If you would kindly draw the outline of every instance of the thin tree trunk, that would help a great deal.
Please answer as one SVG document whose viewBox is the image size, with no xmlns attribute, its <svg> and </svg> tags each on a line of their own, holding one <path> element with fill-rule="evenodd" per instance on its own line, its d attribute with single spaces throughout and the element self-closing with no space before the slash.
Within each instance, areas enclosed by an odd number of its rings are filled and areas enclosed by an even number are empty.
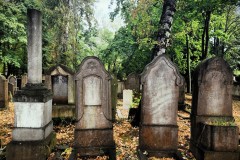
<svg viewBox="0 0 240 160">
<path fill-rule="evenodd" d="M 159 24 L 158 41 L 158 49 L 157 53 L 153 53 L 156 55 L 154 56 L 164 54 L 166 52 L 166 48 L 169 44 L 169 38 L 171 33 L 171 29 L 173 21 L 173 17 L 176 10 L 176 0 L 164 0 L 163 7 L 163 9 Z"/>
<path fill-rule="evenodd" d="M 207 11 L 205 17 L 204 26 L 202 36 L 202 55 L 201 59 L 203 60 L 207 58 L 208 51 L 209 41 L 209 27 L 211 15 L 211 11 Z"/>
<path fill-rule="evenodd" d="M 187 86 L 187 93 L 191 93 L 191 75 L 190 60 L 189 45 L 189 41 L 188 34 L 186 34 L 186 43 L 187 57 L 187 71 L 188 75 Z"/>
</svg>

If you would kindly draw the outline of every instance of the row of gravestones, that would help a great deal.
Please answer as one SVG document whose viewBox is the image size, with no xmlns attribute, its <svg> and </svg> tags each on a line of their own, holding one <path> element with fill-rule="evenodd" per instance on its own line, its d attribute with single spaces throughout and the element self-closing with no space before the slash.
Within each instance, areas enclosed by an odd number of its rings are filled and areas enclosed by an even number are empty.
<svg viewBox="0 0 240 160">
<path fill-rule="evenodd" d="M 239 155 L 238 150 L 238 127 L 230 125 L 233 121 L 232 110 L 232 73 L 227 63 L 222 58 L 212 58 L 200 64 L 195 73 L 194 80 L 194 87 L 191 120 L 191 143 L 190 148 L 197 159 L 211 159 L 214 157 L 220 159 L 238 159 Z M 179 92 L 179 88 L 183 83 L 183 79 L 176 67 L 164 54 L 155 58 L 145 69 L 141 75 L 141 82 L 143 86 L 142 97 L 141 121 L 139 130 L 139 142 L 138 151 L 142 153 L 146 151 L 149 156 L 154 156 L 159 157 L 176 155 L 178 143 L 177 111 Z M 103 64 L 95 57 L 90 57 L 83 60 L 79 70 L 75 76 L 76 86 L 76 94 L 77 120 L 75 132 L 75 151 L 83 156 L 89 156 L 105 154 L 114 155 L 115 151 L 113 136 L 111 101 L 111 76 L 104 68 Z M 219 125 L 220 122 L 224 124 L 230 124 L 225 126 Z"/>
</svg>

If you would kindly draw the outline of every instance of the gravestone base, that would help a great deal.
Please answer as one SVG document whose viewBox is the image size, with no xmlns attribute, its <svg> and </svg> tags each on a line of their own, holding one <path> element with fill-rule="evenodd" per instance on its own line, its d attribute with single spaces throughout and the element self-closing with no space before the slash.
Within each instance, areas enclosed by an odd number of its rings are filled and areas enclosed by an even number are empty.
<svg viewBox="0 0 240 160">
<path fill-rule="evenodd" d="M 206 149 L 198 145 L 191 140 L 190 143 L 190 149 L 193 154 L 197 160 L 214 160 L 212 159 L 219 160 L 238 160 L 239 158 L 239 152 L 235 151 L 236 152 L 224 151 L 226 152 L 216 151 L 206 150 Z"/>
<path fill-rule="evenodd" d="M 75 116 L 76 110 L 75 105 L 65 104 L 67 105 L 53 105 L 52 108 L 52 118 L 74 118 Z"/>
<path fill-rule="evenodd" d="M 11 141 L 7 146 L 7 151 L 6 156 L 7 160 L 46 160 L 49 155 L 54 147 L 56 143 L 56 137 L 55 133 L 51 133 L 46 139 L 39 141 Z"/>
<path fill-rule="evenodd" d="M 151 157 L 164 158 L 168 157 L 171 158 L 176 158 L 178 157 L 176 153 L 177 153 L 177 150 L 171 150 L 173 151 L 169 150 L 163 151 L 164 150 L 160 151 L 148 150 L 147 152 L 143 151 L 138 147 L 137 149 L 138 153 L 138 158 L 141 160 L 146 160 Z"/>
<path fill-rule="evenodd" d="M 112 128 L 109 128 L 105 129 L 76 129 L 74 134 L 75 138 L 74 149 L 76 154 L 80 155 L 80 157 L 86 157 L 91 156 L 89 157 L 103 155 L 108 155 L 111 157 L 113 156 L 114 158 L 116 148 L 115 145 L 113 138 L 113 130 Z"/>
<path fill-rule="evenodd" d="M 171 157 L 177 152 L 178 140 L 178 126 L 174 125 L 152 125 L 146 126 L 148 125 L 143 125 L 140 130 L 140 136 L 141 134 L 139 148 L 144 154 L 145 151 L 151 155 L 153 156 L 160 157 L 166 156 Z"/>
</svg>

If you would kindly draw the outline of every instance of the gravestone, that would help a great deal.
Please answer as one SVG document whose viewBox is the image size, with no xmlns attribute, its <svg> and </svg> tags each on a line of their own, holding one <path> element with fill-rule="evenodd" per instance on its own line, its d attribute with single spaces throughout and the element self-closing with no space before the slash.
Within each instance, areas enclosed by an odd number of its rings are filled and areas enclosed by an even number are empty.
<svg viewBox="0 0 240 160">
<path fill-rule="evenodd" d="M 125 88 L 124 82 L 118 81 L 118 85 L 117 92 L 118 98 L 122 99 L 123 97 L 123 91 Z"/>
<path fill-rule="evenodd" d="M 20 90 L 15 93 L 14 98 L 14 126 L 12 134 L 12 140 L 7 146 L 7 151 L 6 156 L 8 160 L 40 160 L 47 159 L 49 153 L 53 144 L 53 138 L 52 105 L 52 97 L 51 93 L 42 83 L 42 29 L 41 12 L 33 9 L 27 9 L 28 21 L 28 42 L 27 46 L 28 56 L 28 71 L 27 84 Z"/>
<path fill-rule="evenodd" d="M 177 115 L 178 105 L 179 87 L 182 85 L 183 81 L 182 77 L 178 71 L 177 67 L 174 65 L 166 55 L 159 55 L 149 64 L 145 68 L 141 76 L 141 83 L 143 86 L 141 114 L 141 120 L 139 130 L 139 151 L 143 153 L 146 151 L 151 158 L 151 156 L 160 157 L 174 157 L 177 151 L 178 141 L 178 136 Z"/>
<path fill-rule="evenodd" d="M 113 121 L 117 120 L 116 119 L 116 112 L 117 100 L 117 96 L 118 82 L 117 77 L 113 75 L 112 77 L 111 86 L 111 94 L 112 100 L 111 98 L 112 107 L 112 111 Z"/>
<path fill-rule="evenodd" d="M 179 96 L 178 105 L 178 109 L 181 110 L 185 109 L 185 80 L 182 76 L 183 81 L 183 85 L 179 87 Z"/>
<path fill-rule="evenodd" d="M 137 94 L 140 90 L 140 77 L 139 75 L 135 73 L 132 73 L 128 75 L 127 78 L 126 82 L 125 83 L 125 89 L 129 89 L 137 92 Z"/>
<path fill-rule="evenodd" d="M 45 86 L 53 92 L 53 105 L 52 116 L 55 118 L 60 117 L 65 118 L 70 117 L 74 117 L 75 115 L 76 108 L 75 107 L 75 95 L 74 91 L 75 87 L 74 84 L 74 72 L 66 66 L 59 64 L 48 69 L 45 74 L 45 80 L 44 82 Z"/>
<path fill-rule="evenodd" d="M 28 75 L 27 74 L 23 74 L 21 77 L 21 89 L 25 87 L 28 82 Z"/>
<path fill-rule="evenodd" d="M 13 94 L 17 91 L 17 78 L 16 77 L 11 75 L 11 76 L 8 77 L 8 82 L 12 84 L 13 86 L 13 92 L 11 92 L 13 96 Z"/>
<path fill-rule="evenodd" d="M 0 75 L 0 109 L 3 108 L 9 107 L 8 106 L 8 83 L 6 79 L 3 75 Z"/>
<path fill-rule="evenodd" d="M 105 70 L 104 66 L 98 58 L 94 57 L 86 57 L 82 62 L 80 66 L 78 71 L 75 76 L 76 88 L 76 94 L 77 120 L 74 135 L 75 139 L 74 144 L 75 151 L 82 156 L 96 156 L 105 154 L 109 154 L 110 159 L 115 159 L 115 144 L 113 138 L 112 110 L 111 103 L 111 75 Z"/>
<path fill-rule="evenodd" d="M 194 83 L 192 104 L 191 125 L 191 137 L 190 148 L 193 153 L 197 159 L 211 159 L 215 156 L 215 159 L 227 159 L 229 160 L 238 159 L 239 154 L 237 153 L 238 141 L 238 130 L 237 126 L 228 125 L 233 122 L 232 109 L 232 85 L 233 79 L 232 72 L 229 66 L 225 60 L 219 57 L 213 57 L 215 58 L 208 59 L 199 64 L 195 71 L 194 76 Z"/>
<path fill-rule="evenodd" d="M 129 109 L 131 106 L 133 102 L 133 91 L 131 90 L 123 90 L 123 108 L 129 110 Z"/>
</svg>

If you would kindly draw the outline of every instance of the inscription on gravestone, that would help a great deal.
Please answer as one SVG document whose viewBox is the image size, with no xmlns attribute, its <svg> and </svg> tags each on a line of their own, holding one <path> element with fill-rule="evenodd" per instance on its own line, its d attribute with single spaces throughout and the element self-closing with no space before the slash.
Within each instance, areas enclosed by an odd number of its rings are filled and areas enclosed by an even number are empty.
<svg viewBox="0 0 240 160">
<path fill-rule="evenodd" d="M 84 78 L 83 83 L 84 99 L 84 105 L 101 105 L 101 96 L 100 94 L 102 90 L 101 80 L 100 78 L 91 76 L 91 77 Z"/>
</svg>

